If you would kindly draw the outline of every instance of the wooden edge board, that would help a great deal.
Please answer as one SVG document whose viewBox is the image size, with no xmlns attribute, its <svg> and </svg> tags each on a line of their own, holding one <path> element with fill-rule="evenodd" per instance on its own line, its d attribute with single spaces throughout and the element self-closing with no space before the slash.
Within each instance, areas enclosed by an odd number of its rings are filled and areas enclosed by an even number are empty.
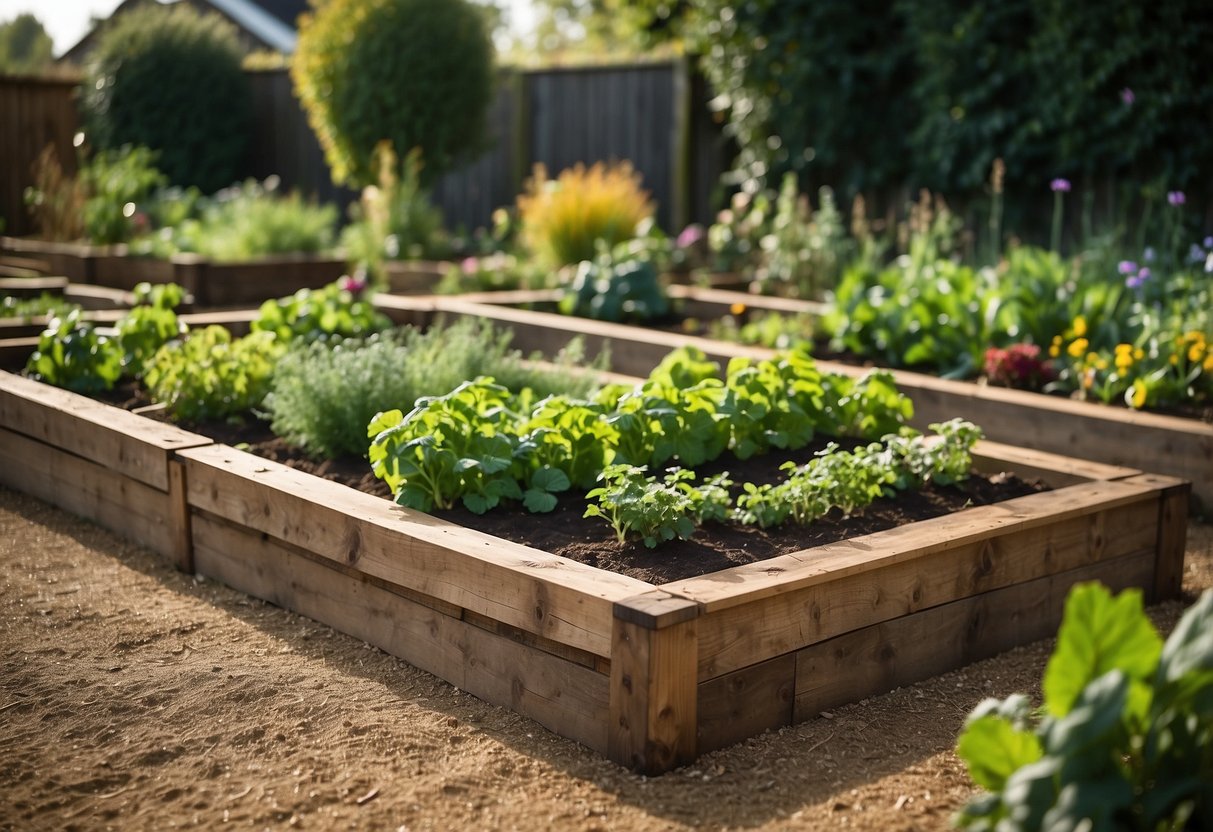
<svg viewBox="0 0 1213 832">
<path fill-rule="evenodd" d="M 25 276 L 0 277 L 0 294 L 24 297 L 31 297 L 39 295 L 45 292 L 60 294 L 67 288 L 69 282 L 66 277 L 48 277 L 31 273 Z"/>
<path fill-rule="evenodd" d="M 0 428 L 0 483 L 93 521 L 164 556 L 172 563 L 179 563 L 181 530 L 168 493 L 154 488 L 109 467 L 71 454 L 33 439 Z"/>
<path fill-rule="evenodd" d="M 830 307 L 826 303 L 758 294 L 736 290 L 688 285 L 672 284 L 667 289 L 668 296 L 672 299 L 719 307 L 721 315 L 726 314 L 734 304 L 741 304 L 750 309 L 764 311 L 821 316 L 827 313 Z"/>
<path fill-rule="evenodd" d="M 789 653 L 698 683 L 698 750 L 700 754 L 728 746 L 769 730 L 774 730 L 792 724 L 796 677 L 796 654 Z"/>
<path fill-rule="evenodd" d="M 17 371 L 25 367 L 31 355 L 37 348 L 40 338 L 36 336 L 24 336 L 0 339 L 0 370 L 7 371 Z"/>
<path fill-rule="evenodd" d="M 1027 449 L 988 440 L 980 440 L 974 448 L 972 454 L 974 469 L 983 473 L 996 473 L 1009 470 L 1024 479 L 1039 478 L 1055 488 L 1092 480 L 1118 480 L 1128 478 L 1143 473 L 1138 469 L 1095 462 L 1033 449 Z"/>
<path fill-rule="evenodd" d="M 825 582 L 702 615 L 699 620 L 700 647 L 699 670 L 701 681 L 882 621 L 1004 587 L 1129 554 L 1155 550 L 1158 532 L 1159 501 L 1153 492 L 1134 504 L 1107 509 L 950 548 L 942 547 L 917 558 L 890 564 L 879 570 L 842 575 Z"/>
<path fill-rule="evenodd" d="M 212 444 L 211 439 L 165 423 L 154 421 L 83 396 L 11 373 L 0 371 L 0 426 L 42 441 L 76 455 L 96 462 L 163 491 L 168 491 L 168 456 L 175 450 Z"/>
<path fill-rule="evenodd" d="M 1070 587 L 1078 583 L 1097 579 L 1115 591 L 1147 585 L 1153 573 L 1153 553 L 1144 551 L 1020 583 L 865 627 L 796 651 L 794 723 L 816 716 L 822 711 L 928 678 L 1025 644 L 1055 635 Z"/>
<path fill-rule="evenodd" d="M 1149 484 L 1114 481 L 1093 481 L 1053 491 L 1032 494 L 838 542 L 661 586 L 667 592 L 702 604 L 704 612 L 712 612 L 851 575 L 872 571 L 897 563 L 983 539 L 1053 523 L 1072 517 L 1139 502 L 1158 490 Z"/>
<path fill-rule="evenodd" d="M 200 573 L 238 590 L 299 613 L 369 643 L 488 702 L 503 705 L 602 754 L 607 751 L 608 677 L 591 669 L 505 638 L 354 576 L 335 570 L 332 563 L 311 559 L 256 534 L 200 516 L 193 529 L 195 561 Z"/>
<path fill-rule="evenodd" d="M 96 313 L 112 314 L 115 320 L 126 312 L 136 302 L 132 292 L 109 287 L 78 283 L 70 283 L 63 293 L 64 299 Z"/>
<path fill-rule="evenodd" d="M 654 589 L 650 584 L 564 559 L 397 506 L 391 502 L 224 446 L 211 446 L 181 451 L 177 456 L 187 462 L 190 505 L 286 541 L 385 580 L 601 656 L 609 657 L 612 603 Z"/>
</svg>

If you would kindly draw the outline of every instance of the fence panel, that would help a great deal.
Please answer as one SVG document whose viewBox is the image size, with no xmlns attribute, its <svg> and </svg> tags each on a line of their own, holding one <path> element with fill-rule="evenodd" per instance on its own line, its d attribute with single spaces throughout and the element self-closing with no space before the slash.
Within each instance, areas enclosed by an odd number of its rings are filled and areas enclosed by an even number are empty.
<svg viewBox="0 0 1213 832">
<path fill-rule="evenodd" d="M 76 169 L 76 157 L 72 142 L 79 125 L 76 104 L 76 86 L 78 82 L 75 78 L 43 78 L 0 75 L 0 217 L 3 221 L 4 233 L 18 235 L 33 233 L 34 229 L 23 199 L 24 189 L 34 183 L 33 165 L 46 145 L 53 145 L 66 174 L 73 174 Z"/>
</svg>

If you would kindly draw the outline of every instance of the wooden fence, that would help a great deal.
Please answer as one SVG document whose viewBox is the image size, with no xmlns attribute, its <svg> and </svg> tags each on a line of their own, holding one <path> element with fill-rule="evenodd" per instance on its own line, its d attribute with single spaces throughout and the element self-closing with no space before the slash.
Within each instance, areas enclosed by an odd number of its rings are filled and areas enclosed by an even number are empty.
<svg viewBox="0 0 1213 832">
<path fill-rule="evenodd" d="M 34 183 L 34 165 L 39 155 L 47 145 L 54 144 L 60 162 L 66 173 L 74 173 L 76 166 L 73 138 L 79 127 L 76 100 L 77 78 L 42 78 L 0 75 L 0 218 L 5 234 L 29 234 L 33 230 L 23 195 L 26 187 Z"/>
<path fill-rule="evenodd" d="M 488 118 L 489 148 L 484 154 L 438 180 L 432 193 L 450 228 L 488 226 L 494 208 L 512 204 L 535 164 L 542 163 L 554 174 L 579 162 L 630 160 L 658 205 L 658 224 L 675 234 L 687 221 L 710 221 L 714 191 L 729 155 L 720 129 L 707 110 L 707 87 L 683 60 L 646 64 L 501 72 Z M 32 181 L 31 164 L 46 144 L 55 143 L 61 159 L 74 164 L 71 142 L 79 124 L 75 106 L 75 79 L 53 80 L 0 77 L 0 213 L 10 234 L 32 232 L 21 194 Z M 284 186 L 344 206 L 357 197 L 354 191 L 333 185 L 317 141 L 294 94 L 287 70 L 249 71 L 256 120 L 243 176 L 279 175 Z"/>
</svg>

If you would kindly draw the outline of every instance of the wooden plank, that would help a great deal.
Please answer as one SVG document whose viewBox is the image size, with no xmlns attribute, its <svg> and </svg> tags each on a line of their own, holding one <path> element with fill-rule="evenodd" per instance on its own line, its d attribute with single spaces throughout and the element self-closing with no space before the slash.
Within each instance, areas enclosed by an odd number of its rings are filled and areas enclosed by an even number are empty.
<svg viewBox="0 0 1213 832">
<path fill-rule="evenodd" d="M 730 745 L 768 730 L 774 730 L 792 723 L 796 673 L 796 656 L 789 653 L 698 684 L 698 749 L 701 754 Z"/>
<path fill-rule="evenodd" d="M 76 283 L 71 283 L 64 292 L 64 300 L 77 304 L 87 310 L 95 310 L 100 317 L 87 316 L 89 320 L 108 321 L 115 321 L 135 303 L 133 293 L 107 287 Z M 120 313 L 105 318 L 104 313 L 122 309 Z"/>
<path fill-rule="evenodd" d="M 1009 470 L 1024 479 L 1038 479 L 1054 488 L 1058 488 L 1092 480 L 1114 480 L 1125 479 L 1140 474 L 1139 470 L 1122 466 L 1117 466 L 989 441 L 981 440 L 974 448 L 972 454 L 974 471 L 991 474 Z"/>
<path fill-rule="evenodd" d="M 26 366 L 31 355 L 37 348 L 39 341 L 39 336 L 29 336 L 0 339 L 0 370 L 11 372 L 19 371 Z"/>
<path fill-rule="evenodd" d="M 390 502 L 227 447 L 215 446 L 182 451 L 178 456 L 188 462 L 189 505 L 302 547 L 331 560 L 357 566 L 363 572 L 600 656 L 610 657 L 612 602 L 653 589 L 647 583 L 589 567 L 396 506 Z"/>
<path fill-rule="evenodd" d="M 815 717 L 822 711 L 888 691 L 1055 634 L 1069 589 L 1080 581 L 1098 580 L 1115 590 L 1149 585 L 1153 577 L 1154 559 L 1151 551 L 1145 551 L 1017 584 L 863 628 L 810 646 L 796 653 L 795 722 Z"/>
<path fill-rule="evenodd" d="M 197 516 L 193 528 L 195 562 L 199 573 L 348 633 L 493 704 L 501 704 L 601 753 L 606 751 L 607 677 L 601 674 L 486 631 L 376 585 L 300 555 L 270 539 L 208 517 Z"/>
<path fill-rule="evenodd" d="M 61 294 L 67 288 L 69 280 L 65 277 L 23 276 L 19 277 L 0 277 L 0 295 L 7 295 L 15 297 L 26 298 L 36 297 L 44 293 Z"/>
<path fill-rule="evenodd" d="M 188 503 L 188 490 L 186 484 L 186 469 L 183 463 L 171 458 L 168 463 L 168 493 L 171 516 L 171 525 L 174 535 L 174 562 L 178 569 L 189 574 L 194 572 L 190 509 Z"/>
<path fill-rule="evenodd" d="M 695 667 L 697 648 L 697 606 L 658 591 L 616 602 L 611 652 L 608 757 L 643 774 L 659 774 L 693 761 L 697 755 L 697 690 Z"/>
<path fill-rule="evenodd" d="M 183 430 L 175 426 L 151 420 L 73 393 L 6 372 L 0 372 L 0 426 L 25 435 L 89 460 L 163 491 L 168 491 L 168 456 L 172 451 L 212 444 L 209 438 Z"/>
<path fill-rule="evenodd" d="M 91 520 L 163 555 L 171 562 L 175 562 L 179 532 L 168 494 L 150 487 L 112 468 L 86 460 L 11 431 L 0 429 L 0 483 Z"/>
<path fill-rule="evenodd" d="M 1132 482 L 1146 484 L 1159 489 L 1161 501 L 1157 544 L 1157 567 L 1152 585 L 1151 604 L 1181 597 L 1189 508 L 1191 500 L 1191 483 L 1175 478 L 1152 474 L 1144 474 L 1133 478 Z"/>
<path fill-rule="evenodd" d="M 884 569 L 889 565 L 992 540 L 1004 535 L 1053 525 L 1076 518 L 1082 518 L 1150 500 L 1154 490 L 1149 484 L 1118 482 L 1093 482 L 1047 492 L 1041 492 L 987 506 L 973 507 L 963 511 L 750 564 L 662 586 L 665 591 L 700 602 L 708 613 L 864 572 Z"/>
<path fill-rule="evenodd" d="M 837 575 L 799 590 L 763 597 L 744 605 L 727 607 L 700 617 L 699 679 L 705 680 L 871 624 L 995 589 L 1106 559 L 1155 548 L 1159 498 L 1147 491 L 1138 502 L 1061 520 L 1046 526 L 1021 528 L 953 545 L 945 543 L 928 548 L 911 560 L 889 559 L 881 570 L 851 571 L 840 567 Z"/>
</svg>

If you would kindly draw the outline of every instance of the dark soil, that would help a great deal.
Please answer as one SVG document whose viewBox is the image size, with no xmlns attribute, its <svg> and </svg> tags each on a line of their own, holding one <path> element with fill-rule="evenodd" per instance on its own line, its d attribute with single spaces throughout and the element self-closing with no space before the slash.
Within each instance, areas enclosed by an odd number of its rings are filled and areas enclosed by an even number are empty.
<svg viewBox="0 0 1213 832">
<path fill-rule="evenodd" d="M 583 517 L 587 503 L 583 493 L 564 493 L 555 511 L 545 515 L 533 515 L 520 508 L 498 509 L 477 516 L 461 506 L 434 514 L 455 523 L 563 557 L 656 584 L 672 582 L 954 512 L 970 506 L 990 504 L 1043 490 L 1045 486 L 1005 474 L 990 476 L 976 475 L 956 486 L 934 486 L 879 500 L 849 518 L 836 511 L 807 527 L 790 524 L 768 530 L 737 524 L 708 523 L 690 540 L 674 540 L 649 550 L 641 542 L 619 542 L 605 520 Z M 215 422 L 187 427 L 220 442 L 389 500 L 392 496 L 383 482 L 375 477 L 364 459 L 352 457 L 318 460 L 274 435 L 265 421 L 253 419 L 241 423 Z M 729 455 L 696 469 L 701 478 L 725 471 L 736 482 L 770 483 L 780 477 L 779 465 L 787 461 L 803 464 L 828 443 L 823 439 L 795 452 L 778 452 L 743 461 Z M 146 407 L 147 401 L 142 391 L 132 384 L 117 389 L 106 397 L 114 404 L 131 409 Z M 155 409 L 146 415 L 162 419 Z"/>
</svg>

